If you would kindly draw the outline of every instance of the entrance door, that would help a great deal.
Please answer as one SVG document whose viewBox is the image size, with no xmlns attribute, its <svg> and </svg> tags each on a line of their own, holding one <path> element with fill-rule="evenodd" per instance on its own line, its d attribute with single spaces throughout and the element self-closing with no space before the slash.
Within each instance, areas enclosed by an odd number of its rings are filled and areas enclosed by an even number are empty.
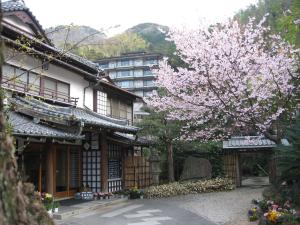
<svg viewBox="0 0 300 225">
<path fill-rule="evenodd" d="M 67 192 L 69 187 L 68 186 L 68 146 L 62 145 L 58 146 L 57 145 L 56 152 L 56 179 L 56 193 L 60 195 L 61 196 L 67 196 L 68 194 Z"/>
<path fill-rule="evenodd" d="M 79 146 L 57 145 L 55 153 L 55 197 L 66 197 L 73 196 L 78 190 L 80 186 L 81 181 L 80 180 L 80 168 L 81 170 L 80 163 L 81 152 Z"/>
<path fill-rule="evenodd" d="M 23 158 L 23 162 L 21 161 L 20 169 L 21 168 L 25 169 L 21 172 L 24 172 L 23 176 L 26 181 L 34 184 L 36 190 L 40 192 L 45 192 L 46 188 L 46 176 L 45 178 L 46 171 L 45 164 L 42 163 L 46 161 L 46 156 L 45 152 L 38 150 L 38 146 L 31 146 L 30 150 L 32 151 L 28 151 L 24 152 Z"/>
</svg>

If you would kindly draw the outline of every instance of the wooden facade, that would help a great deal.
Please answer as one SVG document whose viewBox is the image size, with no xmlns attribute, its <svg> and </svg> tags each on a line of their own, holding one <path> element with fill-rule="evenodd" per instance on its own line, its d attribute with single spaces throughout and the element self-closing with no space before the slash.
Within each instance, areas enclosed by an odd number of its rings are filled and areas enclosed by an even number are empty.
<svg viewBox="0 0 300 225">
<path fill-rule="evenodd" d="M 241 161 L 241 157 L 245 155 L 246 154 L 250 155 L 257 154 L 261 154 L 268 158 L 268 166 L 269 182 L 272 183 L 276 181 L 276 164 L 275 155 L 272 149 L 247 150 L 243 149 L 238 149 L 240 150 L 233 150 L 231 151 L 225 150 L 223 154 L 223 158 L 224 172 L 227 177 L 231 179 L 237 187 L 241 187 L 242 185 L 242 179 L 243 173 L 242 175 Z"/>
<path fill-rule="evenodd" d="M 124 170 L 125 168 L 124 175 L 124 185 L 125 189 L 130 189 L 134 187 L 143 188 L 141 189 L 148 187 L 152 184 L 152 178 L 151 173 L 150 164 L 144 157 L 140 156 L 133 156 L 125 159 L 125 163 Z"/>
</svg>

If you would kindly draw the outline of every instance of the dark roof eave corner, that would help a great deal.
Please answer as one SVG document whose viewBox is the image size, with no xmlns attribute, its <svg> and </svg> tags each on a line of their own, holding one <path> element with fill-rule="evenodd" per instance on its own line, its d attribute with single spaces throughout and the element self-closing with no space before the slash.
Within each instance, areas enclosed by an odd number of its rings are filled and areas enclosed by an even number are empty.
<svg viewBox="0 0 300 225">
<path fill-rule="evenodd" d="M 143 100 L 143 98 L 142 97 L 135 94 L 119 87 L 113 83 L 109 83 L 102 80 L 99 80 L 99 83 L 109 86 L 113 88 L 114 88 L 114 89 L 127 94 L 128 95 L 129 95 L 135 99 L 139 99 Z"/>
<path fill-rule="evenodd" d="M 42 26 L 37 19 L 30 10 L 25 4 L 24 1 L 16 0 L 7 0 L 9 1 L 4 1 L 6 2 L 1 1 L 1 11 L 3 14 L 7 12 L 7 13 L 17 11 L 23 11 L 28 13 L 28 14 L 35 23 L 42 37 L 47 44 L 51 46 L 55 46 L 47 36 Z"/>
</svg>

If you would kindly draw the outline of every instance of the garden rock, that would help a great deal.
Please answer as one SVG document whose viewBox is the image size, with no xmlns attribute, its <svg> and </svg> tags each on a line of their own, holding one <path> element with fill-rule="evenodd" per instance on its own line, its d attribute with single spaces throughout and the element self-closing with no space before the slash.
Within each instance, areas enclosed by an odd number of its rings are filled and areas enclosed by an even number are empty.
<svg viewBox="0 0 300 225">
<path fill-rule="evenodd" d="M 185 160 L 185 161 L 182 174 L 181 175 L 180 179 L 183 180 L 196 179 L 200 179 L 204 178 L 206 179 L 210 179 L 212 175 L 212 167 L 209 161 L 209 160 L 202 158 L 198 158 L 190 156 Z"/>
</svg>

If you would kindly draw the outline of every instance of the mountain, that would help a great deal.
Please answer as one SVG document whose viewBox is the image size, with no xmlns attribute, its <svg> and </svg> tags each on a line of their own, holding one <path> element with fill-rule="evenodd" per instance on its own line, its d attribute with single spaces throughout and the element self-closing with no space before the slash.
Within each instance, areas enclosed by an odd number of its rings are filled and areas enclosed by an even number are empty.
<svg viewBox="0 0 300 225">
<path fill-rule="evenodd" d="M 108 38 L 102 33 L 88 26 L 66 26 L 62 25 L 46 29 L 46 33 L 56 46 L 60 47 L 64 47 L 66 41 L 68 46 L 81 42 L 79 46 L 74 47 L 71 51 L 74 53 L 91 60 L 97 60 L 105 57 L 118 56 L 123 53 L 134 51 L 143 51 L 160 53 L 163 55 L 168 57 L 171 65 L 175 67 L 183 64 L 179 57 L 174 55 L 176 48 L 173 42 L 166 41 L 165 39 L 169 30 L 168 26 L 152 23 L 141 23 L 113 37 Z M 92 36 L 86 39 L 90 34 Z"/>
<path fill-rule="evenodd" d="M 77 44 L 81 46 L 84 45 L 93 45 L 99 43 L 104 39 L 106 38 L 105 34 L 102 32 L 88 26 L 84 26 L 72 25 L 68 26 L 64 25 L 59 25 L 59 26 L 47 28 L 46 31 L 48 38 L 52 40 L 55 45 L 59 47 L 63 47 L 66 42 L 68 45 L 72 45 Z"/>
<path fill-rule="evenodd" d="M 161 43 L 165 43 L 166 33 L 168 32 L 169 28 L 166 26 L 161 25 L 152 23 L 141 23 L 143 24 L 139 24 L 127 30 L 127 32 L 137 33 L 138 34 L 155 47 L 156 45 Z"/>
<path fill-rule="evenodd" d="M 174 67 L 180 66 L 184 66 L 184 64 L 180 59 L 178 56 L 174 55 L 175 50 L 176 52 L 176 47 L 174 43 L 166 40 L 167 34 L 169 30 L 169 27 L 153 23 L 143 23 L 135 26 L 127 30 L 126 32 L 130 32 L 135 33 L 139 35 L 146 41 L 149 43 L 149 51 L 154 52 L 160 53 L 165 56 L 169 57 L 169 63 Z"/>
</svg>

